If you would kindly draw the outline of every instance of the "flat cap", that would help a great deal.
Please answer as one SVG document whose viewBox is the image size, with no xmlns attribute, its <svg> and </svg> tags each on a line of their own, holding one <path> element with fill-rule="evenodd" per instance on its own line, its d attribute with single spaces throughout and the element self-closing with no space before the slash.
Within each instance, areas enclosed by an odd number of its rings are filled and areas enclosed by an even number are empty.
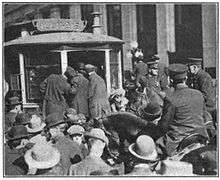
<svg viewBox="0 0 220 180">
<path fill-rule="evenodd" d="M 158 69 L 158 62 L 156 61 L 149 61 L 148 63 L 147 61 L 148 68 L 153 69 Z"/>
<path fill-rule="evenodd" d="M 172 79 L 183 79 L 187 76 L 187 72 L 188 68 L 186 65 L 178 63 L 174 63 L 175 64 L 171 64 L 169 67 L 169 74 Z"/>
<path fill-rule="evenodd" d="M 187 60 L 187 64 L 190 65 L 201 65 L 202 63 L 202 58 L 188 58 Z"/>
</svg>

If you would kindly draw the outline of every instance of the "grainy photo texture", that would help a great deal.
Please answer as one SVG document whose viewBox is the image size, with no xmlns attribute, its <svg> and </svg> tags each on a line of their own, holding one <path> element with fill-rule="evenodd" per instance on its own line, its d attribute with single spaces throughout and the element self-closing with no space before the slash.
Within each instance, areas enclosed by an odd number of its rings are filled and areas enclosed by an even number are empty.
<svg viewBox="0 0 220 180">
<path fill-rule="evenodd" d="M 23 3 L 3 2 L 2 7 L 2 24 L 3 40 L 2 44 L 3 60 L 3 121 L 3 165 L 4 177 L 36 177 L 61 176 L 65 177 L 76 176 L 113 176 L 117 177 L 128 176 L 218 176 L 218 122 L 217 118 L 218 90 L 218 39 L 218 3 L 179 3 L 109 2 L 74 2 L 39 3 L 29 2 Z"/>
</svg>

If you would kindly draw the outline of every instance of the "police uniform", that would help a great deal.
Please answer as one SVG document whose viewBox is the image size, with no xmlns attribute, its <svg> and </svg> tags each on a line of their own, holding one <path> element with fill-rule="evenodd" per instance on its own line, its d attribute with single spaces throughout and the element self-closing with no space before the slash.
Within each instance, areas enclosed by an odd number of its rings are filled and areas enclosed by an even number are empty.
<svg viewBox="0 0 220 180">
<path fill-rule="evenodd" d="M 210 112 L 216 109 L 215 104 L 216 106 L 215 97 L 215 89 L 212 84 L 212 79 L 210 75 L 208 73 L 201 69 L 198 70 L 197 74 L 196 74 L 192 76 L 191 87 L 194 89 L 196 89 L 202 92 L 205 102 L 206 107 L 209 112 Z M 194 65 L 201 65 L 202 59 L 196 58 L 188 58 L 189 62 L 188 64 L 189 66 Z"/>
<path fill-rule="evenodd" d="M 174 88 L 175 89 L 171 96 L 168 96 L 165 98 L 163 114 L 158 124 L 158 130 L 163 133 L 163 136 L 156 141 L 162 152 L 169 156 L 172 156 L 176 154 L 177 148 L 180 142 L 186 137 L 192 134 L 197 133 L 205 137 L 208 137 L 204 123 L 203 116 L 204 100 L 201 92 L 197 90 L 189 88 L 186 84 L 182 83 L 177 83 Z M 171 79 L 176 80 L 180 80 L 185 78 L 187 74 L 187 66 L 180 64 L 173 64 L 169 66 L 170 75 Z"/>
</svg>

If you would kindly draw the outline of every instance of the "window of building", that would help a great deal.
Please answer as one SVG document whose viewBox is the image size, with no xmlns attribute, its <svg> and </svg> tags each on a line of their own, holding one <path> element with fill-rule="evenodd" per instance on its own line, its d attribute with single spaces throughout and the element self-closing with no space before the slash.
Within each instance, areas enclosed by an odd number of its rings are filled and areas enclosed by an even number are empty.
<svg viewBox="0 0 220 180">
<path fill-rule="evenodd" d="M 44 19 L 46 19 L 50 18 L 50 10 L 46 10 L 48 11 L 43 11 L 42 14 L 42 18 Z"/>
<path fill-rule="evenodd" d="M 93 31 L 92 24 L 93 26 L 93 15 L 92 17 L 93 9 L 93 5 L 91 4 L 85 4 L 81 5 L 81 12 L 82 20 L 87 22 L 86 29 L 85 27 L 84 32 L 87 32 L 92 33 Z"/>
<path fill-rule="evenodd" d="M 201 5 L 175 5 L 175 29 L 176 49 L 176 53 L 180 56 L 187 57 L 185 56 L 197 57 L 201 57 L 203 56 L 202 39 L 202 22 Z"/>
<path fill-rule="evenodd" d="M 60 6 L 60 8 L 61 18 L 68 19 L 70 18 L 69 7 L 68 5 L 64 5 Z"/>
<path fill-rule="evenodd" d="M 105 6 L 107 7 L 107 21 L 108 35 L 116 37 L 121 39 L 122 38 L 122 34 L 121 19 L 121 7 L 122 6 L 114 4 L 116 5 L 109 5 Z"/>
<path fill-rule="evenodd" d="M 152 5 L 148 4 L 149 5 L 137 5 L 137 28 L 138 42 L 139 46 L 143 51 L 144 57 L 146 57 L 146 58 L 153 55 L 157 53 L 157 38 L 156 19 L 156 5 Z"/>
<path fill-rule="evenodd" d="M 41 97 L 40 88 L 39 90 L 40 83 L 44 81 L 50 74 L 56 74 L 60 73 L 60 55 L 61 54 L 52 52 L 45 48 L 38 47 L 36 48 L 32 48 L 25 53 L 24 55 L 25 73 L 26 97 L 27 103 L 38 102 L 40 101 Z"/>
</svg>

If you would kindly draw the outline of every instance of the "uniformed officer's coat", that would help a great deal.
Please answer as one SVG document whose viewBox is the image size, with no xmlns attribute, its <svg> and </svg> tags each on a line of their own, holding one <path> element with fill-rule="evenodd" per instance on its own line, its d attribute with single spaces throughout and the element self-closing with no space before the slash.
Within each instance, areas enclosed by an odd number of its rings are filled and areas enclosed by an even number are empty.
<svg viewBox="0 0 220 180">
<path fill-rule="evenodd" d="M 166 134 L 160 139 L 159 139 L 157 143 L 162 145 L 165 149 L 167 154 L 170 156 L 174 155 L 177 147 L 183 138 L 194 133 L 198 133 L 206 138 L 208 136 L 205 128 L 203 116 L 204 104 L 204 100 L 202 94 L 197 90 L 191 89 L 186 85 L 178 84 L 175 90 L 172 94 L 172 96 L 168 97 L 165 101 L 164 109 L 162 117 L 158 125 L 160 129 L 158 130 Z"/>
<path fill-rule="evenodd" d="M 92 72 L 89 77 L 90 80 L 89 83 L 88 91 L 89 93 L 88 97 L 90 114 L 91 118 L 95 119 L 98 118 L 102 117 L 104 114 L 104 116 L 109 115 L 111 111 L 110 106 L 107 95 L 107 91 L 105 83 L 103 79 L 94 72 Z"/>
<path fill-rule="evenodd" d="M 213 87 L 212 80 L 211 76 L 206 72 L 204 70 L 200 69 L 196 75 L 194 75 L 193 80 L 193 88 L 198 90 L 201 91 L 205 100 L 205 103 L 208 111 L 211 111 L 215 109 L 215 88 Z"/>
</svg>

